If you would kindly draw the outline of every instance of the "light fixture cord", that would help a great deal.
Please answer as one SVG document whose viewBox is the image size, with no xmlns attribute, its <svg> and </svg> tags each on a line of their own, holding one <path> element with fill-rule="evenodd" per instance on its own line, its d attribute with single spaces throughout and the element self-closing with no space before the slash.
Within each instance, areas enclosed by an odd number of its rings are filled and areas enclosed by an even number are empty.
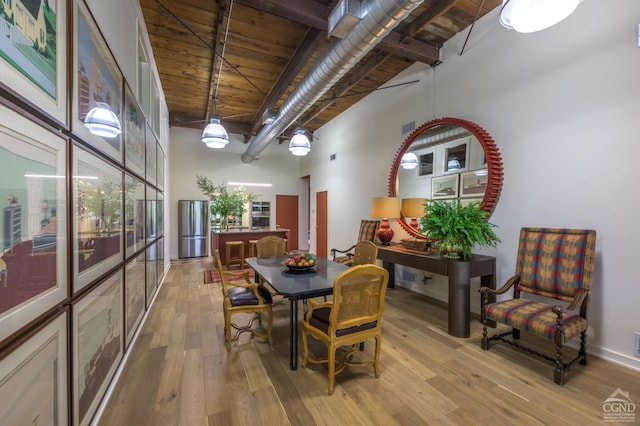
<svg viewBox="0 0 640 426">
<path fill-rule="evenodd" d="M 435 86 L 436 88 L 435 80 L 436 64 L 432 65 L 432 110 L 433 118 L 434 120 L 436 116 L 436 112 L 435 110 L 436 106 L 435 95 Z"/>
<path fill-rule="evenodd" d="M 484 0 L 482 0 L 482 1 L 479 6 L 475 17 L 470 28 L 468 33 L 465 39 L 465 41 L 460 52 L 460 57 L 463 53 L 470 36 L 475 24 L 477 21 L 482 8 L 484 3 Z"/>
<path fill-rule="evenodd" d="M 220 64 L 214 97 L 214 114 L 218 113 L 217 112 L 217 103 L 218 91 L 220 83 L 223 64 L 224 64 L 224 58 L 226 47 L 229 29 L 232 10 L 234 1 L 231 0 L 227 17 L 227 20 L 223 42 L 221 54 L 220 56 L 221 58 Z"/>
</svg>

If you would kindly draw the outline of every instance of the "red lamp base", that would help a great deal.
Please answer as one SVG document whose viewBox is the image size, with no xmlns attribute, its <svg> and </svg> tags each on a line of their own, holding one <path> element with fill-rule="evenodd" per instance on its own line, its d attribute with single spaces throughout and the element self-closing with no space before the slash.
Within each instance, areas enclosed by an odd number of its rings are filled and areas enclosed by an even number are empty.
<svg viewBox="0 0 640 426">
<path fill-rule="evenodd" d="M 383 246 L 384 245 L 389 245 L 394 235 L 394 231 L 390 227 L 388 219 L 383 219 L 381 223 L 380 227 L 377 233 L 377 235 Z"/>
</svg>

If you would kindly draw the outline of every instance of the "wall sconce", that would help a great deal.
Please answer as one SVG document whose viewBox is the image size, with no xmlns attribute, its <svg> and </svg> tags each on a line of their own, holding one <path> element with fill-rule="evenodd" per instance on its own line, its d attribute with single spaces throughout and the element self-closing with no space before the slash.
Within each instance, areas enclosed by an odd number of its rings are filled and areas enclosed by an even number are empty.
<svg viewBox="0 0 640 426">
<path fill-rule="evenodd" d="M 227 132 L 223 126 L 221 125 L 220 120 L 217 116 L 213 116 L 208 124 L 205 128 L 202 135 L 202 141 L 207 147 L 212 148 L 220 149 L 225 147 L 229 142 L 229 137 Z"/>
<path fill-rule="evenodd" d="M 310 142 L 306 135 L 306 130 L 302 127 L 298 127 L 296 130 L 294 135 L 290 141 L 289 147 L 289 151 L 295 156 L 303 156 L 307 155 L 310 151 Z"/>
<path fill-rule="evenodd" d="M 415 153 L 411 152 L 410 152 L 403 154 L 400 164 L 401 167 L 405 169 L 415 169 L 418 165 L 418 159 Z"/>
<path fill-rule="evenodd" d="M 84 124 L 92 134 L 102 137 L 109 138 L 114 138 L 121 134 L 121 127 L 120 122 L 116 114 L 113 112 L 108 104 L 101 102 L 97 102 L 95 107 L 88 112 L 84 120 Z"/>
<path fill-rule="evenodd" d="M 390 227 L 389 221 L 388 219 L 400 217 L 400 211 L 398 197 L 376 197 L 372 199 L 371 212 L 371 217 L 383 219 L 377 234 L 383 246 L 384 245 L 389 245 L 394 235 L 394 231 Z"/>
<path fill-rule="evenodd" d="M 503 0 L 502 6 L 500 12 L 499 21 L 501 25 L 508 29 L 513 29 L 518 32 L 523 33 L 529 33 L 539 31 L 550 27 L 558 23 L 568 17 L 583 0 Z"/>
</svg>

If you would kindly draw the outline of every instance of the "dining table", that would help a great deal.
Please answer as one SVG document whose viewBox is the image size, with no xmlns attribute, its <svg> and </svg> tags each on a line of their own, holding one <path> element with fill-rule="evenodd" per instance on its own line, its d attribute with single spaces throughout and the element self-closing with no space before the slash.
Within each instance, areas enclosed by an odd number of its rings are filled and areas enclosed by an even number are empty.
<svg viewBox="0 0 640 426">
<path fill-rule="evenodd" d="M 299 301 L 317 297 L 327 296 L 333 294 L 333 284 L 335 279 L 339 274 L 348 269 L 348 266 L 322 257 L 314 256 L 315 264 L 312 268 L 300 270 L 291 269 L 283 263 L 289 256 L 251 257 L 246 259 L 247 264 L 255 271 L 257 279 L 259 277 L 283 297 L 289 299 L 290 305 L 290 368 L 296 371 L 298 363 L 299 322 L 298 307 Z"/>
</svg>

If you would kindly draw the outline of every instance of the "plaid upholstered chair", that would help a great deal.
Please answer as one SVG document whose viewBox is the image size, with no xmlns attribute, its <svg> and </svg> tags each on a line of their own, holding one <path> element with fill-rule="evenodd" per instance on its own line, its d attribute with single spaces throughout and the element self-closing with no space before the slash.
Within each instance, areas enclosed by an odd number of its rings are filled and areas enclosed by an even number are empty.
<svg viewBox="0 0 640 426">
<path fill-rule="evenodd" d="M 554 383 L 564 385 L 565 375 L 576 362 L 587 365 L 586 341 L 587 311 L 591 290 L 596 234 L 595 230 L 544 228 L 522 228 L 520 232 L 516 272 L 501 289 L 495 290 L 485 287 L 480 288 L 482 299 L 481 318 L 483 325 L 482 349 L 489 350 L 490 341 L 499 340 L 555 363 Z M 549 340 L 555 344 L 555 358 L 526 347 L 518 342 L 522 330 Z M 567 362 L 563 361 L 563 345 L 580 334 L 580 345 L 577 357 Z M 509 326 L 512 330 L 488 337 L 487 324 L 492 320 Z M 488 304 L 489 295 L 501 295 L 505 293 L 514 286 L 513 298 Z M 536 296 L 529 299 L 522 297 L 525 292 Z"/>
<path fill-rule="evenodd" d="M 360 226 L 357 242 L 366 241 L 375 242 L 380 223 L 378 220 L 362 220 Z M 332 248 L 331 253 L 334 261 L 352 266 L 352 259 L 354 255 L 353 251 L 356 246 L 355 244 L 347 249 L 343 250 Z M 342 255 L 338 255 L 339 252 Z"/>
</svg>

